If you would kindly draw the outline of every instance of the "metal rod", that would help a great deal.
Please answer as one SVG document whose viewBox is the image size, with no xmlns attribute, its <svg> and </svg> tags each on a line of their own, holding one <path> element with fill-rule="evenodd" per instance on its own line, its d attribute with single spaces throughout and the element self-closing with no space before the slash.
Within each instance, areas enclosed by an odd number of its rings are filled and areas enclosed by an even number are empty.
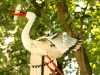
<svg viewBox="0 0 100 75">
<path fill-rule="evenodd" d="M 58 68 L 54 62 L 52 61 L 48 55 L 45 56 L 50 60 L 50 61 L 56 69 L 60 74 L 60 75 L 64 75 L 63 74 Z"/>
<path fill-rule="evenodd" d="M 44 75 L 44 56 L 42 56 L 42 62 L 41 71 L 41 75 Z"/>
</svg>

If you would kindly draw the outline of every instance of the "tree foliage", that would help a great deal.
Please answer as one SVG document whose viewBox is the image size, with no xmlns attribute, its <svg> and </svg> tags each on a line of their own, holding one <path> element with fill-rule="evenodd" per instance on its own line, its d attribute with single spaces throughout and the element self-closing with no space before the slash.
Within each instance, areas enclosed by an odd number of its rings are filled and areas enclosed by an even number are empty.
<svg viewBox="0 0 100 75">
<path fill-rule="evenodd" d="M 88 55 L 89 63 L 92 69 L 92 73 L 95 75 L 99 75 L 100 68 L 100 55 L 99 57 L 100 49 L 100 28 L 99 23 L 100 25 L 100 4 L 99 0 L 1 0 L 0 3 L 0 45 L 0 74 L 5 75 L 29 75 L 29 65 L 28 67 L 30 54 L 23 46 L 20 37 L 22 30 L 27 22 L 27 19 L 23 18 L 24 17 L 19 17 L 17 24 L 14 24 L 13 17 L 13 16 L 8 13 L 11 13 L 8 8 L 16 8 L 17 4 L 21 4 L 22 6 L 22 10 L 28 12 L 26 11 L 31 11 L 35 13 L 37 16 L 37 17 L 30 32 L 30 37 L 33 39 L 35 39 L 41 36 L 46 35 L 50 35 L 58 32 L 61 33 L 64 31 L 67 31 L 69 36 L 72 36 L 71 32 L 72 32 L 77 39 L 81 38 L 83 40 L 83 44 L 87 57 Z M 77 62 L 76 61 L 73 55 L 73 53 L 69 53 L 68 56 L 67 60 L 63 59 L 63 57 L 58 59 L 58 62 L 61 63 L 63 62 L 62 67 L 63 65 L 63 70 L 66 66 L 68 67 L 72 70 L 71 71 L 69 70 L 63 71 L 66 73 L 64 74 L 72 73 L 79 74 L 79 70 L 77 66 L 73 71 L 72 65 Z M 62 15 L 64 15 L 63 19 L 59 16 L 61 16 L 60 11 L 61 11 L 59 3 L 61 3 L 65 9 L 64 12 L 66 9 L 66 13 Z M 67 19 L 67 23 L 64 24 L 63 20 Z M 71 31 L 70 30 L 69 32 L 68 27 L 71 28 Z M 8 41 L 9 39 L 9 43 Z"/>
</svg>

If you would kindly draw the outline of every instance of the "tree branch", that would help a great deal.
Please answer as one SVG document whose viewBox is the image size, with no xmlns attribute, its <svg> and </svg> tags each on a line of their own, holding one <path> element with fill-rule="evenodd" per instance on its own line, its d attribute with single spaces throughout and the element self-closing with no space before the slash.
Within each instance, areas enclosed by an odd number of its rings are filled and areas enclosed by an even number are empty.
<svg viewBox="0 0 100 75">
<path fill-rule="evenodd" d="M 57 3 L 57 5 L 56 5 L 58 9 L 59 14 L 62 24 L 66 29 L 66 32 L 72 34 L 74 35 L 72 36 L 75 36 L 72 31 L 70 27 L 68 27 L 72 24 L 70 22 L 70 25 L 67 24 L 70 17 L 70 16 L 69 14 L 67 18 L 65 18 L 65 14 L 68 13 L 68 9 L 63 7 L 61 3 Z"/>
</svg>

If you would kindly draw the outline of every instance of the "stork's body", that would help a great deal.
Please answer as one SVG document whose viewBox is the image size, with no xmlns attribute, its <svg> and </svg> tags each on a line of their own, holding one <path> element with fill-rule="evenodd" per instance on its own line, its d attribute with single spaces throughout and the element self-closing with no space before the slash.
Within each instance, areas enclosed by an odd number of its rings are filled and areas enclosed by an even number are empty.
<svg viewBox="0 0 100 75">
<path fill-rule="evenodd" d="M 51 59 L 52 60 L 53 60 L 56 65 L 56 58 L 57 58 L 61 57 L 63 53 L 64 53 L 72 46 L 76 44 L 77 40 L 73 38 L 69 37 L 65 37 L 67 38 L 67 44 L 64 44 L 63 41 L 62 36 L 57 34 L 50 36 L 46 37 L 46 36 L 41 37 L 35 40 L 30 39 L 29 33 L 33 23 L 36 17 L 36 16 L 35 14 L 31 12 L 27 12 L 26 15 L 25 14 L 21 16 L 26 16 L 26 17 L 28 20 L 28 21 L 22 32 L 21 38 L 22 40 L 22 42 L 25 48 L 31 53 L 30 64 L 30 75 L 41 75 L 41 66 L 42 56 L 48 55 Z M 47 66 L 44 66 L 44 75 L 48 75 L 52 73 Z M 55 68 L 47 57 L 46 56 L 44 61 L 53 69 L 55 69 Z M 18 17 L 18 14 L 17 15 Z"/>
</svg>

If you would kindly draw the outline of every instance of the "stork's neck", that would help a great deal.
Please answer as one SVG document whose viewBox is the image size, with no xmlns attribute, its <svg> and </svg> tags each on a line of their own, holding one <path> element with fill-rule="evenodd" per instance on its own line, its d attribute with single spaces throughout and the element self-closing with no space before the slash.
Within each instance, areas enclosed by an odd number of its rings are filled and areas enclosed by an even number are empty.
<svg viewBox="0 0 100 75">
<path fill-rule="evenodd" d="M 32 17 L 31 15 L 31 17 L 28 21 L 22 32 L 21 36 L 22 40 L 22 42 L 24 42 L 29 43 L 27 42 L 31 40 L 29 34 L 31 28 L 33 23 L 34 23 L 34 21 L 36 17 Z"/>
</svg>

